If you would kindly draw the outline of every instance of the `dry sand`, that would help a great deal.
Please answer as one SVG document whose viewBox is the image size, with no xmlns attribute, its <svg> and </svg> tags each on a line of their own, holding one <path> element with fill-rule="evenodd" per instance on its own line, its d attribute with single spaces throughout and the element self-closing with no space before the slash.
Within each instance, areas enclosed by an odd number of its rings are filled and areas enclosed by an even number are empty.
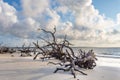
<svg viewBox="0 0 120 80">
<path fill-rule="evenodd" d="M 118 58 L 110 58 L 98 57 L 97 66 L 92 70 L 84 70 L 80 69 L 84 72 L 88 74 L 87 76 L 81 74 L 77 72 L 76 75 L 77 73 L 77 78 L 75 79 L 73 77 L 70 73 L 71 72 L 66 72 L 60 71 L 56 73 L 53 73 L 53 71 L 57 68 L 55 67 L 59 67 L 59 65 L 53 65 L 51 64 L 47 65 L 48 61 L 45 61 L 43 62 L 40 60 L 39 59 L 34 61 L 33 62 L 32 57 L 19 57 L 19 56 L 14 54 L 14 58 L 13 56 L 12 58 L 10 54 L 0 54 L 0 80 L 116 80 L 120 80 L 120 59 Z"/>
</svg>

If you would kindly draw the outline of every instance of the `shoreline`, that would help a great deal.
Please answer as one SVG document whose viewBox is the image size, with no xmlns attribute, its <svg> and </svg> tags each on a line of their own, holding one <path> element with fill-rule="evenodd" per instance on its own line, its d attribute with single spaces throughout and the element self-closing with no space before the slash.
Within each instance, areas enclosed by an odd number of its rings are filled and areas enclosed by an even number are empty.
<svg viewBox="0 0 120 80">
<path fill-rule="evenodd" d="M 81 69 L 80 70 L 88 74 L 87 76 L 81 74 L 77 72 L 76 73 L 77 78 L 73 78 L 73 76 L 69 73 L 71 72 L 67 72 L 59 71 L 57 73 L 53 73 L 57 66 L 58 67 L 60 66 L 58 65 L 53 65 L 51 64 L 47 65 L 48 61 L 46 61 L 42 62 L 42 61 L 38 59 L 36 60 L 32 60 L 32 57 L 19 57 L 18 55 L 14 55 L 14 57 L 10 57 L 12 56 L 8 54 L 0 54 L 0 79 L 3 80 L 78 80 L 76 79 L 83 80 L 119 80 L 120 78 L 120 74 L 119 76 L 120 70 L 120 59 L 118 58 L 112 58 L 100 57 L 96 57 L 98 58 L 97 65 L 93 70 L 89 70 Z M 50 61 L 54 61 L 56 60 L 52 60 Z"/>
</svg>

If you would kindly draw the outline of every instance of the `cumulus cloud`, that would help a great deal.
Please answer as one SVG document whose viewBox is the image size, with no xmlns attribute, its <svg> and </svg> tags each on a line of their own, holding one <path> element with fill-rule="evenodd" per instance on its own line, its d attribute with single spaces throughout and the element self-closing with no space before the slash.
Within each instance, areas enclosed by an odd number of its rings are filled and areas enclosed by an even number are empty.
<svg viewBox="0 0 120 80">
<path fill-rule="evenodd" d="M 62 14 L 66 14 L 68 10 L 69 9 L 65 6 L 61 6 L 57 8 L 56 9 L 57 12 L 62 12 Z"/>
<path fill-rule="evenodd" d="M 1 0 L 0 3 L 0 32 L 6 32 L 8 28 L 12 26 L 12 24 L 16 23 L 17 22 L 16 9 L 15 11 L 14 7 L 10 6 L 9 4 L 5 3 Z"/>
<path fill-rule="evenodd" d="M 34 19 L 30 18 L 27 18 L 21 21 L 16 22 L 18 23 L 13 24 L 13 25 L 10 29 L 9 27 L 9 31 L 10 31 L 12 35 L 14 35 L 18 37 L 25 38 L 33 38 L 37 35 L 34 34 L 37 33 L 37 30 L 39 27 L 40 26 L 39 23 L 37 23 Z"/>
<path fill-rule="evenodd" d="M 66 33 L 68 32 L 68 35 L 71 35 L 72 39 L 82 40 L 87 41 L 93 41 L 93 43 L 96 41 L 100 42 L 101 40 L 101 42 L 106 41 L 110 39 L 109 35 L 106 33 L 109 33 L 113 35 L 114 35 L 115 32 L 113 33 L 107 30 L 108 29 L 115 29 L 112 27 L 116 25 L 116 22 L 111 19 L 106 17 L 103 15 L 99 14 L 99 11 L 97 9 L 96 10 L 92 4 L 92 0 L 75 0 L 77 1 L 71 0 L 59 0 L 60 4 L 60 6 L 64 6 L 68 8 L 67 9 L 72 11 L 73 14 L 74 12 L 75 22 L 72 22 L 73 26 L 73 28 L 70 28 L 70 25 L 69 28 L 65 27 L 67 29 L 63 30 L 67 32 Z M 119 18 L 119 15 L 118 16 Z"/>
<path fill-rule="evenodd" d="M 12 6 L 7 3 L 3 2 L 3 0 L 0 0 L 0 33 L 4 34 L 8 33 L 17 37 L 28 39 L 38 37 L 42 33 L 38 33 L 37 29 L 40 28 L 45 28 L 43 29 L 52 30 L 56 25 L 57 31 L 57 36 L 58 38 L 62 38 L 65 35 L 67 35 L 67 38 L 74 42 L 79 43 L 85 44 L 85 45 L 91 42 L 91 44 L 96 44 L 101 43 L 105 44 L 105 42 L 109 43 L 113 43 L 115 41 L 119 41 L 119 40 L 118 36 L 117 38 L 115 37 L 120 35 L 120 29 L 116 30 L 118 29 L 114 26 L 120 26 L 120 14 L 117 15 L 116 17 L 117 17 L 116 21 L 111 20 L 113 19 L 108 18 L 105 16 L 100 14 L 98 10 L 96 9 L 92 3 L 92 0 L 48 0 L 21 0 L 21 3 L 22 9 L 20 12 L 18 11 Z"/>
<path fill-rule="evenodd" d="M 117 16 L 117 24 L 120 24 L 120 13 L 118 13 Z"/>
<path fill-rule="evenodd" d="M 39 16 L 37 15 L 42 16 L 41 13 L 43 13 L 48 6 L 49 8 L 49 0 L 33 0 L 35 1 L 31 0 L 22 0 L 21 3 L 22 1 L 22 6 L 24 15 L 30 17 L 35 17 Z"/>
</svg>

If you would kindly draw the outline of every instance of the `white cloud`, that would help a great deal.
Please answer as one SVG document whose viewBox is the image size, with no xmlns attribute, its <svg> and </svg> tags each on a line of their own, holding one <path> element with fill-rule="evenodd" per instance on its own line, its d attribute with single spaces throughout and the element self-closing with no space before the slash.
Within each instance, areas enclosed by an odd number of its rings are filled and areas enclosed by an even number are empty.
<svg viewBox="0 0 120 80">
<path fill-rule="evenodd" d="M 52 10 L 48 8 L 46 11 L 47 15 L 51 18 L 47 21 L 49 22 L 46 22 L 46 25 L 47 29 L 51 29 L 50 30 L 54 28 L 54 27 L 59 25 L 60 22 L 59 21 L 60 17 L 56 12 L 55 10 Z"/>
<path fill-rule="evenodd" d="M 66 6 L 70 8 L 69 9 L 73 10 L 77 10 L 75 11 L 79 10 L 79 9 L 84 7 L 87 6 L 91 5 L 92 1 L 93 0 L 58 0 L 62 6 Z"/>
<path fill-rule="evenodd" d="M 120 24 L 120 13 L 118 13 L 117 16 L 117 24 Z"/>
<path fill-rule="evenodd" d="M 61 6 L 57 8 L 56 7 L 56 11 L 61 12 L 64 14 L 66 14 L 68 10 L 69 9 L 65 6 Z"/>
<path fill-rule="evenodd" d="M 38 23 L 34 20 L 31 18 L 27 18 L 23 20 L 16 23 L 9 29 L 11 34 L 12 34 L 18 37 L 25 38 L 33 38 L 33 34 L 37 33 L 37 30 L 39 27 L 40 26 L 39 23 Z M 36 36 L 35 34 L 34 36 Z"/>
<path fill-rule="evenodd" d="M 23 14 L 24 12 L 25 16 L 32 17 L 42 16 L 41 13 L 42 13 L 46 10 L 45 9 L 49 7 L 49 0 L 33 0 L 35 1 L 31 0 L 22 0 Z M 43 13 L 43 15 L 44 15 L 44 14 Z"/>
<path fill-rule="evenodd" d="M 5 3 L 1 0 L 0 3 L 0 32 L 3 33 L 1 32 L 6 32 L 8 28 L 12 26 L 13 24 L 17 22 L 17 19 L 16 12 L 15 8 L 6 3 Z"/>
<path fill-rule="evenodd" d="M 114 27 L 116 26 L 120 26 L 120 14 L 117 15 L 117 20 L 115 21 L 105 16 L 100 14 L 98 10 L 94 8 L 94 5 L 92 5 L 92 0 L 54 0 L 54 2 L 51 0 L 22 0 L 22 5 L 23 11 L 22 9 L 21 14 L 12 6 L 6 3 L 1 0 L 0 3 L 0 29 L 1 33 L 5 34 L 8 33 L 15 36 L 22 38 L 25 38 L 27 41 L 27 38 L 34 38 L 38 36 L 39 35 L 37 30 L 38 28 L 42 28 L 46 29 L 51 30 L 56 26 L 57 30 L 57 34 L 59 38 L 63 37 L 66 34 L 70 40 L 77 44 L 78 43 L 84 45 L 88 45 L 86 44 L 92 45 L 100 44 L 115 43 L 119 41 L 120 40 L 118 36 L 120 35 L 120 29 L 117 30 L 118 27 Z M 63 15 L 64 16 L 67 16 L 64 21 Z M 73 20 L 68 19 L 72 16 Z M 61 14 L 58 13 L 61 12 Z M 73 15 L 68 15 L 71 14 Z"/>
<path fill-rule="evenodd" d="M 8 34 L 14 35 L 18 37 L 21 37 L 26 38 L 30 37 L 32 31 L 33 32 L 37 31 L 38 26 L 39 28 L 39 23 L 37 23 L 34 19 L 30 18 L 27 18 L 27 17 L 21 20 L 18 19 L 17 13 L 16 9 L 12 6 L 11 6 L 7 3 L 6 3 L 1 0 L 0 3 L 0 33 L 5 35 Z"/>
</svg>

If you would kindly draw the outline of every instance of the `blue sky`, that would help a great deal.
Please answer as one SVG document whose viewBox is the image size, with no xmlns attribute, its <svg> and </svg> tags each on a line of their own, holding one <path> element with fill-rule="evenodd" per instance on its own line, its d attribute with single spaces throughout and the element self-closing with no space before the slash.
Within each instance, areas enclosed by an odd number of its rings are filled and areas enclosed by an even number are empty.
<svg viewBox="0 0 120 80">
<path fill-rule="evenodd" d="M 120 12 L 120 0 L 93 0 L 93 4 L 95 7 L 95 8 L 99 10 L 100 14 L 106 14 L 104 15 L 113 19 L 116 19 L 116 14 Z"/>
<path fill-rule="evenodd" d="M 6 45 L 13 46 L 20 45 L 24 43 L 28 44 L 38 39 L 38 36 L 45 36 L 45 34 L 37 31 L 38 28 L 43 28 L 48 30 L 52 30 L 55 24 L 58 32 L 57 34 L 59 39 L 65 35 L 66 34 L 68 39 L 73 43 L 76 44 L 73 46 L 88 46 L 109 47 L 107 46 L 116 47 L 120 47 L 120 38 L 117 36 L 120 36 L 120 10 L 119 3 L 120 5 L 120 0 L 33 0 L 0 0 L 0 29 L 1 27 L 0 34 L 0 43 L 2 42 Z"/>
<path fill-rule="evenodd" d="M 21 1 L 19 0 L 3 0 L 3 1 L 8 3 L 9 4 L 13 6 L 18 10 L 21 10 L 22 9 L 21 5 Z"/>
</svg>

